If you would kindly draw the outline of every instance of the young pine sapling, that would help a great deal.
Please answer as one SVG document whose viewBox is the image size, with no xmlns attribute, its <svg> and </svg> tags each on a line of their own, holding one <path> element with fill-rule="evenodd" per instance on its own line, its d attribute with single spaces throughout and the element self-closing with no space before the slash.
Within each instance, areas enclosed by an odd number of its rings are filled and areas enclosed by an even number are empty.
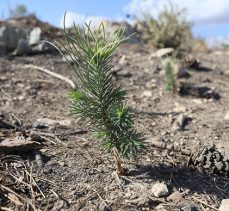
<svg viewBox="0 0 229 211">
<path fill-rule="evenodd" d="M 176 64 L 175 59 L 175 55 L 171 56 L 173 57 L 169 57 L 165 59 L 166 60 L 162 62 L 163 69 L 165 70 L 166 78 L 166 84 L 165 89 L 168 91 L 172 91 L 174 95 L 177 91 L 176 78 L 174 71 L 175 73 Z"/>
<path fill-rule="evenodd" d="M 124 170 L 121 165 L 120 161 L 120 157 L 129 158 L 135 156 L 136 154 L 144 149 L 143 137 L 142 133 L 137 132 L 134 128 L 134 116 L 132 108 L 126 104 L 126 93 L 122 86 L 116 84 L 113 79 L 110 71 L 112 67 L 111 63 L 112 59 L 112 54 L 125 39 L 123 37 L 125 30 L 125 26 L 123 25 L 113 32 L 109 39 L 106 38 L 105 30 L 102 23 L 97 30 L 93 31 L 87 23 L 85 28 L 79 30 L 75 25 L 74 28 L 74 35 L 68 34 L 64 26 L 63 32 L 68 44 L 64 45 L 62 41 L 57 41 L 65 50 L 67 53 L 77 64 L 72 66 L 80 82 L 80 86 L 76 89 L 71 91 L 69 95 L 70 103 L 70 110 L 72 114 L 77 114 L 93 127 L 93 131 L 97 138 L 101 141 L 101 145 L 104 150 L 113 154 L 115 159 L 117 169 L 120 175 L 124 175 Z"/>
</svg>

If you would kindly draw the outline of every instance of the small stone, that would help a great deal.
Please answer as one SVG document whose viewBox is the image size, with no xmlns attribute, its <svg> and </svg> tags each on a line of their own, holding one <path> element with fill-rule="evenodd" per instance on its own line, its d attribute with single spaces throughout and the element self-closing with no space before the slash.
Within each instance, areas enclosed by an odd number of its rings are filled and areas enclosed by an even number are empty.
<svg viewBox="0 0 229 211">
<path fill-rule="evenodd" d="M 67 165 L 64 161 L 60 161 L 59 164 L 61 167 L 66 167 Z"/>
<path fill-rule="evenodd" d="M 46 118 L 39 118 L 38 120 L 37 118 L 37 123 L 43 124 L 44 125 L 48 127 L 48 126 L 52 126 L 56 124 L 57 122 L 57 121 L 52 119 Z"/>
<path fill-rule="evenodd" d="M 19 97 L 18 95 L 18 100 L 22 101 L 23 99 L 24 101 L 25 97 L 24 95 L 20 95 Z"/>
<path fill-rule="evenodd" d="M 179 67 L 177 71 L 177 78 L 189 78 L 191 76 L 187 71 L 185 68 L 181 67 Z"/>
<path fill-rule="evenodd" d="M 118 63 L 121 65 L 123 65 L 127 63 L 127 59 L 126 55 L 123 55 L 120 59 Z"/>
<path fill-rule="evenodd" d="M 58 121 L 58 124 L 61 126 L 63 126 L 67 127 L 71 126 L 72 122 L 70 119 L 66 119 Z"/>
<path fill-rule="evenodd" d="M 219 210 L 220 211 L 228 211 L 229 209 L 229 199 L 223 199 L 221 202 L 221 204 Z"/>
<path fill-rule="evenodd" d="M 167 209 L 162 205 L 159 205 L 155 207 L 155 210 L 158 211 L 170 211 Z"/>
<path fill-rule="evenodd" d="M 174 132 L 181 131 L 183 130 L 185 125 L 184 125 L 187 118 L 187 116 L 183 113 L 181 113 L 178 117 L 174 124 L 172 128 Z"/>
<path fill-rule="evenodd" d="M 152 194 L 156 197 L 162 197 L 168 195 L 169 193 L 168 189 L 166 184 L 162 183 L 157 183 L 153 185 L 151 190 Z"/>
<path fill-rule="evenodd" d="M 0 76 L 0 81 L 6 81 L 7 79 L 7 77 L 5 76 Z"/>
<path fill-rule="evenodd" d="M 204 102 L 200 99 L 192 99 L 192 100 L 195 104 L 199 104 L 199 105 L 203 103 Z"/>
<path fill-rule="evenodd" d="M 182 208 L 181 207 L 181 211 L 198 211 L 198 209 L 193 205 L 187 205 Z"/>
<path fill-rule="evenodd" d="M 146 91 L 143 91 L 142 96 L 143 97 L 152 97 L 152 92 L 148 90 L 144 90 Z"/>
<path fill-rule="evenodd" d="M 157 50 L 155 53 L 151 54 L 150 58 L 158 57 L 159 58 L 170 55 L 174 52 L 174 48 L 164 48 Z"/>
<path fill-rule="evenodd" d="M 155 79 L 152 79 L 151 81 L 146 84 L 146 87 L 150 89 L 158 87 L 157 86 Z"/>
<path fill-rule="evenodd" d="M 146 162 L 150 162 L 151 160 L 152 159 L 148 158 L 147 157 Z"/>
<path fill-rule="evenodd" d="M 58 125 L 65 127 L 69 127 L 71 124 L 72 123 L 70 119 L 59 120 L 55 120 L 47 118 L 39 118 L 33 125 L 33 127 L 39 128 L 43 127 L 41 128 L 46 127 L 50 127 Z"/>
<path fill-rule="evenodd" d="M 229 120 L 229 111 L 227 111 L 224 118 L 225 120 Z"/>
<path fill-rule="evenodd" d="M 179 191 L 176 191 L 174 192 L 166 198 L 168 199 L 166 200 L 176 202 L 180 201 L 184 201 L 185 200 L 182 195 Z"/>
<path fill-rule="evenodd" d="M 176 113 L 180 113 L 188 111 L 187 110 L 187 108 L 185 106 L 177 104 L 175 104 L 176 107 L 172 110 Z"/>
<path fill-rule="evenodd" d="M 215 162 L 214 164 L 216 169 L 218 170 L 216 171 L 222 171 L 224 166 L 224 163 L 222 162 Z"/>
</svg>

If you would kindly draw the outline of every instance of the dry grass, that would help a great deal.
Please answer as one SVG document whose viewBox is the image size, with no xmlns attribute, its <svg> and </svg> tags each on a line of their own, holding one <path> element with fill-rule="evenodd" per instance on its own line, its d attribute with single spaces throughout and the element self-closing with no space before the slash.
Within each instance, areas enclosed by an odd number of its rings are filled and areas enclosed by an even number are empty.
<svg viewBox="0 0 229 211">
<path fill-rule="evenodd" d="M 138 21 L 138 29 L 141 33 L 143 37 L 144 40 L 153 44 L 155 46 L 153 47 L 161 48 L 170 47 L 177 48 L 189 38 L 192 36 L 191 33 L 191 28 L 192 24 L 185 19 L 185 11 L 184 9 L 180 9 L 174 5 L 170 4 L 170 6 L 165 8 L 159 13 L 158 18 L 156 18 L 149 14 L 145 15 L 145 17 L 143 21 Z"/>
<path fill-rule="evenodd" d="M 0 204 L 2 210 L 31 210 L 37 211 L 37 203 L 45 198 L 45 195 L 41 189 L 38 185 L 38 182 L 40 182 L 41 178 L 37 178 L 33 173 L 33 168 L 30 163 L 23 160 L 18 156 L 12 155 L 9 155 L 0 157 L 0 200 L 1 198 Z"/>
</svg>

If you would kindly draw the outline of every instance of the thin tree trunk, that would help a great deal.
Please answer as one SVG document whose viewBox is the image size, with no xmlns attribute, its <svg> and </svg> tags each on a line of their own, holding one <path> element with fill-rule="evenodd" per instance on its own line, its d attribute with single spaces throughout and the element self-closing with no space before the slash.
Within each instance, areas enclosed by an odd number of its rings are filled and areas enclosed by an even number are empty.
<svg viewBox="0 0 229 211">
<path fill-rule="evenodd" d="M 118 173 L 120 176 L 124 176 L 125 175 L 125 171 L 121 164 L 117 151 L 114 149 L 113 151 L 114 161 L 115 159 L 116 168 L 118 172 Z"/>
</svg>

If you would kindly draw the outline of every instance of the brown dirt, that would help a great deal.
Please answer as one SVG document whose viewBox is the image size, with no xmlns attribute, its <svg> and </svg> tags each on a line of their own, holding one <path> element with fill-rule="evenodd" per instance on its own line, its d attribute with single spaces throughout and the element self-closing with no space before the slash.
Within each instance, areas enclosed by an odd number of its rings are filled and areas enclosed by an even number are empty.
<svg viewBox="0 0 229 211">
<path fill-rule="evenodd" d="M 228 178 L 191 169 L 186 167 L 188 157 L 180 154 L 152 147 L 149 140 L 147 151 L 136 160 L 124 161 L 124 165 L 128 170 L 127 177 L 119 178 L 115 172 L 113 157 L 101 152 L 99 146 L 99 141 L 90 138 L 90 130 L 87 129 L 82 121 L 69 115 L 67 94 L 70 89 L 66 83 L 34 69 L 22 68 L 26 64 L 37 65 L 51 70 L 71 79 L 76 82 L 74 73 L 68 65 L 64 62 L 60 56 L 43 55 L 28 57 L 8 57 L 0 58 L 0 118 L 16 125 L 21 121 L 23 128 L 36 131 L 38 134 L 42 132 L 56 135 L 57 139 L 47 137 L 57 144 L 47 141 L 46 146 L 41 149 L 42 155 L 45 163 L 43 167 L 38 167 L 31 152 L 18 153 L 27 167 L 32 167 L 31 171 L 45 197 L 38 193 L 34 202 L 37 209 L 45 210 L 154 210 L 159 204 L 168 210 L 178 210 L 186 205 L 194 204 L 200 211 L 209 207 L 199 202 L 195 198 L 202 200 L 209 205 L 218 208 L 222 199 L 229 197 Z M 147 140 L 153 139 L 176 143 L 190 149 L 194 152 L 202 148 L 214 144 L 229 160 L 229 120 L 224 118 L 229 111 L 228 107 L 229 103 L 229 64 L 227 52 L 195 53 L 195 57 L 199 59 L 203 68 L 189 70 L 191 77 L 182 81 L 208 87 L 220 95 L 220 100 L 197 98 L 190 96 L 182 97 L 165 91 L 165 77 L 149 55 L 154 51 L 145 46 L 126 45 L 121 47 L 114 56 L 114 76 L 118 83 L 124 84 L 128 94 L 128 103 L 134 107 L 136 112 L 136 124 L 139 130 L 143 131 Z M 184 200 L 180 202 L 169 202 L 164 198 L 156 199 L 150 192 L 152 185 L 157 182 L 162 182 L 166 183 L 171 193 L 177 190 L 183 193 Z M 58 120 L 71 119 L 72 125 L 64 127 L 57 125 L 44 129 L 37 129 L 32 127 L 38 118 L 47 118 Z M 172 128 L 174 120 L 178 117 L 184 109 L 190 119 L 182 132 L 174 132 Z M 14 210 L 26 210 L 26 205 L 17 206 L 1 197 L 0 191 L 0 206 L 10 207 Z M 17 188 L 17 192 L 27 198 L 32 198 L 30 191 L 22 192 Z"/>
</svg>

